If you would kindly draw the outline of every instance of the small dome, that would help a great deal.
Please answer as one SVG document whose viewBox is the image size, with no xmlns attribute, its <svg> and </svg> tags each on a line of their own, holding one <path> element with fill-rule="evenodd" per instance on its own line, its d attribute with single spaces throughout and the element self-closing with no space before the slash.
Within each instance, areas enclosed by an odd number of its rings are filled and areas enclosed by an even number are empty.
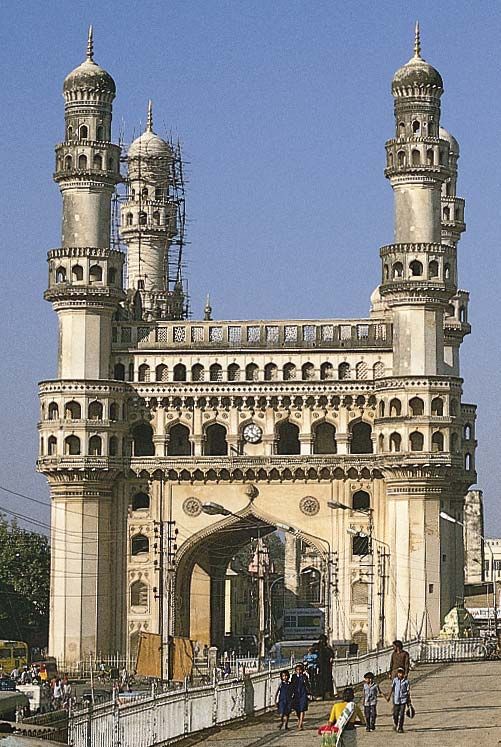
<svg viewBox="0 0 501 747">
<path fill-rule="evenodd" d="M 455 137 L 451 134 L 444 128 L 440 127 L 439 130 L 439 137 L 449 143 L 450 149 L 454 154 L 459 155 L 460 151 L 458 142 Z"/>
<path fill-rule="evenodd" d="M 63 88 L 64 93 L 77 90 L 91 90 L 100 93 L 106 93 L 114 96 L 116 92 L 115 82 L 108 72 L 99 66 L 93 59 L 93 29 L 90 25 L 88 36 L 86 60 L 80 65 L 68 74 L 64 81 Z"/>
<path fill-rule="evenodd" d="M 101 93 L 108 93 L 114 96 L 116 92 L 116 88 L 115 83 L 111 75 L 92 60 L 87 59 L 80 65 L 66 76 L 63 86 L 63 91 L 66 92 L 77 90 L 92 90 Z"/>
<path fill-rule="evenodd" d="M 421 57 L 421 49 L 419 25 L 417 22 L 415 32 L 414 56 L 403 66 L 397 70 L 393 78 L 392 85 L 392 93 L 397 95 L 400 89 L 412 87 L 440 89 L 440 94 L 443 90 L 443 81 L 439 72 Z"/>
<path fill-rule="evenodd" d="M 171 156 L 171 148 L 169 144 L 159 136 L 147 129 L 145 132 L 133 141 L 128 150 L 128 158 L 140 157 L 144 158 L 151 157 L 167 157 Z"/>
</svg>

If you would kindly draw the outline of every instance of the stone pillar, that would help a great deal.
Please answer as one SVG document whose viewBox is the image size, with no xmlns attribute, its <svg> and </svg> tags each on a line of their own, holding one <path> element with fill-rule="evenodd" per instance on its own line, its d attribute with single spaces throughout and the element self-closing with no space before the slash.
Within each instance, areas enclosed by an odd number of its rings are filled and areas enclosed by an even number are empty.
<svg viewBox="0 0 501 747">
<path fill-rule="evenodd" d="M 211 618 L 210 631 L 211 645 L 216 646 L 222 650 L 225 629 L 224 631 L 225 615 L 225 586 L 226 578 L 224 570 L 217 569 L 211 573 L 210 586 L 210 600 Z"/>
<path fill-rule="evenodd" d="M 298 606 L 299 588 L 299 566 L 300 562 L 299 541 L 295 536 L 288 532 L 285 535 L 285 550 L 284 573 L 284 608 L 294 608 Z"/>
</svg>

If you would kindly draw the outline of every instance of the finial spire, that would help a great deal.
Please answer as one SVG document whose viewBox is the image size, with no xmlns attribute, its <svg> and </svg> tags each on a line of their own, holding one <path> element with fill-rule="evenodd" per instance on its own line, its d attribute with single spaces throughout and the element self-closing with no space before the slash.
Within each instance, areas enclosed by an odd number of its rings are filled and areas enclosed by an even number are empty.
<svg viewBox="0 0 501 747">
<path fill-rule="evenodd" d="M 89 27 L 88 33 L 87 48 L 87 52 L 86 57 L 88 61 L 92 62 L 94 61 L 93 56 L 94 56 L 93 39 L 93 27 L 91 24 Z"/>
<path fill-rule="evenodd" d="M 206 302 L 204 310 L 204 320 L 207 321 L 211 321 L 212 319 L 212 309 L 210 301 L 210 295 L 211 294 L 207 293 Z"/>
<path fill-rule="evenodd" d="M 148 132 L 152 132 L 153 130 L 153 118 L 152 103 L 151 98 L 148 103 L 147 120 L 147 126 L 146 128 Z"/>
<path fill-rule="evenodd" d="M 421 58 L 421 51 L 420 30 L 419 21 L 416 21 L 415 28 L 414 52 L 414 57 L 417 58 Z"/>
</svg>

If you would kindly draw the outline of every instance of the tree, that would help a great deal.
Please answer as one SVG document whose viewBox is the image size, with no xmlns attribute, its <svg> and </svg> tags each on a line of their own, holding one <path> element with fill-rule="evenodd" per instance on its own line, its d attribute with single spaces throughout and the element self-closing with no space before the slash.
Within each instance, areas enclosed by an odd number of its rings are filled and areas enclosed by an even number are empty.
<svg viewBox="0 0 501 747">
<path fill-rule="evenodd" d="M 14 520 L 10 524 L 4 515 L 0 515 L 0 639 L 24 640 L 31 646 L 43 647 L 47 646 L 48 632 L 50 567 L 50 551 L 48 539 L 45 535 L 20 528 Z"/>
</svg>

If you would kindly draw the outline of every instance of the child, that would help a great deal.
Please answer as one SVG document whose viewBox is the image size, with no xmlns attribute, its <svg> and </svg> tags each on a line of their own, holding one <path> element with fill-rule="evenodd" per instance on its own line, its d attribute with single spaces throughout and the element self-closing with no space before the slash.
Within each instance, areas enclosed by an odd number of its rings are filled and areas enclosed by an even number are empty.
<svg viewBox="0 0 501 747">
<path fill-rule="evenodd" d="M 318 693 L 318 683 L 319 661 L 319 654 L 313 647 L 309 647 L 308 652 L 304 657 L 304 663 L 310 682 L 311 694 L 315 697 Z"/>
<path fill-rule="evenodd" d="M 284 726 L 287 731 L 290 714 L 292 710 L 292 699 L 293 693 L 291 684 L 289 680 L 289 673 L 286 669 L 280 673 L 281 682 L 277 690 L 275 701 L 276 701 L 278 712 L 281 717 L 281 721 L 279 727 L 279 731 Z"/>
<path fill-rule="evenodd" d="M 355 728 L 356 724 L 365 725 L 365 719 L 358 705 L 354 704 L 354 692 L 353 688 L 347 687 L 343 692 L 341 701 L 335 703 L 332 708 L 329 719 L 329 724 L 338 726 L 339 730 L 336 744 L 345 747 L 355 747 L 357 742 Z"/>
<path fill-rule="evenodd" d="M 291 684 L 293 695 L 293 707 L 296 712 L 298 719 L 298 729 L 303 729 L 305 713 L 308 709 L 308 701 L 310 694 L 310 688 L 308 675 L 304 672 L 304 666 L 302 663 L 298 663 L 295 668 L 295 672 L 292 677 Z"/>
<path fill-rule="evenodd" d="M 410 684 L 406 676 L 404 668 L 401 667 L 397 669 L 396 677 L 392 680 L 392 689 L 390 694 L 387 698 L 388 702 L 393 695 L 393 714 L 394 730 L 399 733 L 403 733 L 403 729 L 406 707 L 411 703 L 410 690 Z"/>
<path fill-rule="evenodd" d="M 373 672 L 368 672 L 364 675 L 363 696 L 364 713 L 366 722 L 366 732 L 374 731 L 376 727 L 377 707 L 377 698 L 381 691 L 378 684 L 375 681 L 375 676 Z"/>
</svg>

